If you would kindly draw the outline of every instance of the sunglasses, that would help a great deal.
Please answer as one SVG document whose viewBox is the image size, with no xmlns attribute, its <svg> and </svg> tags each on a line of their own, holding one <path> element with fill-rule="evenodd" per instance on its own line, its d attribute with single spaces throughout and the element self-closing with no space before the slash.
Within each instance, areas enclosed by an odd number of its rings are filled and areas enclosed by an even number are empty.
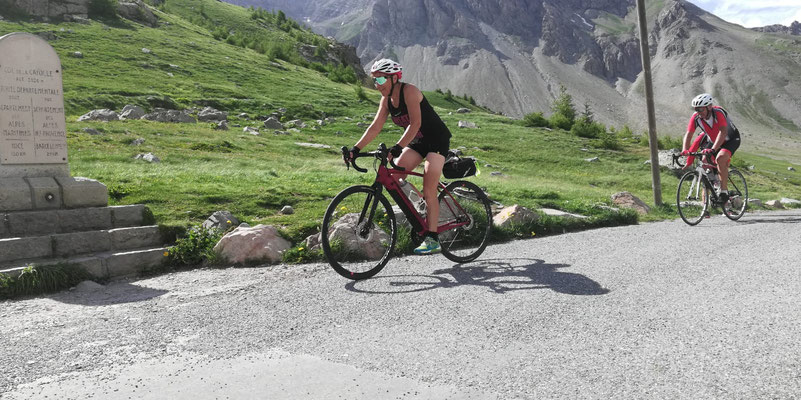
<svg viewBox="0 0 801 400">
<path fill-rule="evenodd" d="M 373 80 L 376 86 L 377 85 L 382 85 L 386 83 L 388 79 L 388 78 L 383 76 L 381 77 L 374 77 Z"/>
<path fill-rule="evenodd" d="M 705 108 L 707 107 L 696 107 L 694 108 L 696 112 L 700 112 L 707 109 Z"/>
</svg>

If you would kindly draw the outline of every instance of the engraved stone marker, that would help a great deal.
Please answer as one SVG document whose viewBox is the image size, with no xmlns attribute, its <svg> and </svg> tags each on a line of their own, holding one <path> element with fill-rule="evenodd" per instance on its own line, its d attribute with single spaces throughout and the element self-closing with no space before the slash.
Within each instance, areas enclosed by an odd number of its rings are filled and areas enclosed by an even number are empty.
<svg viewBox="0 0 801 400">
<path fill-rule="evenodd" d="M 63 96 L 61 63 L 54 49 L 45 41 L 37 36 L 25 33 L 11 33 L 0 38 L 0 177 L 16 177 L 69 176 Z"/>
<path fill-rule="evenodd" d="M 71 177 L 68 165 L 61 64 L 58 55 L 48 43 L 37 36 L 26 33 L 12 33 L 0 37 L 0 212 L 10 211 L 107 206 L 108 192 L 106 186 L 96 180 Z M 0 225 L 9 218 L 0 213 Z"/>
</svg>

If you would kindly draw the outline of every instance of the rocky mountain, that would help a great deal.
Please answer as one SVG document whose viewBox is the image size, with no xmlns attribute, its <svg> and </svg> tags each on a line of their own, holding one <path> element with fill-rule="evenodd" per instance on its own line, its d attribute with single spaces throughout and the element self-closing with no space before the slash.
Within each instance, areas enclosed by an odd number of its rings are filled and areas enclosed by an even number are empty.
<svg viewBox="0 0 801 400">
<path fill-rule="evenodd" d="M 792 35 L 801 36 L 801 22 L 795 21 L 789 26 L 785 26 L 780 24 L 776 24 L 763 27 L 751 28 L 753 30 L 758 32 L 773 33 L 783 33 Z"/>
<path fill-rule="evenodd" d="M 639 132 L 647 126 L 635 0 L 332 0 L 301 2 L 286 0 L 234 0 L 239 3 L 281 10 L 318 30 L 355 46 L 365 67 L 383 55 L 395 58 L 407 66 L 404 77 L 427 91 L 439 88 L 473 96 L 478 103 L 517 118 L 534 110 L 547 113 L 562 84 L 566 86 L 580 108 L 587 103 L 601 122 L 619 127 L 626 123 Z M 794 36 L 797 23 L 785 31 L 777 27 L 752 30 L 724 21 L 684 0 L 646 0 L 659 134 L 682 134 L 690 115 L 689 100 L 699 92 L 710 92 L 729 110 L 745 134 L 747 146 L 782 147 L 801 138 L 801 87 L 794 77 L 801 76 L 801 40 Z"/>
</svg>

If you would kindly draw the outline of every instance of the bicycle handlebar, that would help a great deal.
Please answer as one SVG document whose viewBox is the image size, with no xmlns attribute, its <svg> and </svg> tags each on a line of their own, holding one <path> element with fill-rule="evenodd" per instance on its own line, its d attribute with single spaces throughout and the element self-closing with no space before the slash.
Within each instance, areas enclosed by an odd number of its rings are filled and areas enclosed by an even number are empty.
<svg viewBox="0 0 801 400">
<path fill-rule="evenodd" d="M 680 159 L 685 156 L 689 156 L 702 157 L 712 155 L 710 154 L 706 154 L 701 151 L 697 152 L 691 152 L 686 154 L 676 153 L 672 154 L 673 163 L 683 168 L 687 164 L 681 162 Z M 716 161 L 714 157 L 709 157 L 710 160 L 713 160 L 709 163 L 712 165 L 716 165 Z"/>
<path fill-rule="evenodd" d="M 405 169 L 396 165 L 393 161 L 388 159 L 389 150 L 384 143 L 381 143 L 376 151 L 354 154 L 353 160 L 350 160 L 350 150 L 344 146 L 341 149 L 344 161 L 348 168 L 352 165 L 354 169 L 365 174 L 368 170 L 360 167 L 356 164 L 356 158 L 367 157 L 374 157 L 381 160 L 382 164 L 388 162 L 393 169 L 404 171 Z"/>
</svg>

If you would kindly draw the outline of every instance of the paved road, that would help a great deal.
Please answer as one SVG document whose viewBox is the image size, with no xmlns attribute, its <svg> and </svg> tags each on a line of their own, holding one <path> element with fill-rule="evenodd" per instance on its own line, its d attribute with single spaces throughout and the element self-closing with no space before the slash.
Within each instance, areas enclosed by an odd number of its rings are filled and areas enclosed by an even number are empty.
<svg viewBox="0 0 801 400">
<path fill-rule="evenodd" d="M 799 398 L 801 386 L 801 210 L 749 214 L 738 224 L 717 216 L 690 228 L 679 220 L 589 231 L 491 246 L 478 262 L 458 267 L 441 256 L 413 257 L 394 260 L 374 279 L 352 284 L 321 265 L 189 271 L 136 281 L 113 283 L 97 290 L 78 289 L 40 298 L 0 303 L 0 396 L 4 399 L 55 398 L 127 399 L 132 398 L 406 399 L 615 398 Z"/>
</svg>

